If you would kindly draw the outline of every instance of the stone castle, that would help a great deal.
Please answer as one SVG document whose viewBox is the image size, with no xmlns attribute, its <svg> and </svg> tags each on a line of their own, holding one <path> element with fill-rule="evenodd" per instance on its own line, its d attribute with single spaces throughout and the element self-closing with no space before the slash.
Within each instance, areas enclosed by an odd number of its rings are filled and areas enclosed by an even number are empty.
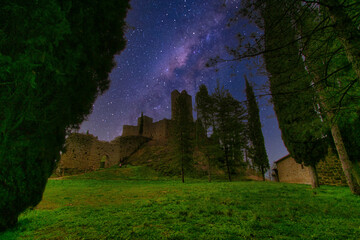
<svg viewBox="0 0 360 240">
<path fill-rule="evenodd" d="M 153 122 L 153 119 L 147 116 L 143 116 L 143 132 L 141 136 L 147 137 L 152 139 L 159 140 L 168 139 L 170 135 L 170 131 L 172 122 L 176 117 L 176 101 L 180 95 L 185 95 L 187 108 L 188 110 L 188 114 L 193 122 L 193 118 L 192 111 L 193 113 L 192 104 L 192 100 L 191 96 L 187 94 L 185 90 L 180 93 L 175 89 L 171 94 L 171 120 L 167 119 L 164 119 L 157 122 Z M 138 136 L 140 131 L 141 116 L 139 117 L 137 126 L 125 125 L 123 126 L 123 130 L 122 137 L 129 136 Z"/>
<path fill-rule="evenodd" d="M 98 140 L 95 136 L 88 134 L 72 133 L 66 140 L 66 152 L 62 154 L 57 169 L 57 173 L 63 175 L 66 173 L 72 173 L 96 170 L 100 168 L 105 168 L 124 163 L 126 159 L 140 149 L 142 145 L 151 140 L 158 140 L 167 141 L 171 135 L 172 128 L 176 114 L 176 101 L 180 95 L 185 96 L 189 117 L 193 120 L 192 98 L 185 90 L 181 92 L 174 90 L 171 94 L 171 120 L 165 119 L 153 123 L 153 119 L 147 116 L 143 116 L 143 132 L 140 134 L 141 117 L 139 117 L 137 126 L 124 125 L 122 135 L 109 142 Z"/>
</svg>

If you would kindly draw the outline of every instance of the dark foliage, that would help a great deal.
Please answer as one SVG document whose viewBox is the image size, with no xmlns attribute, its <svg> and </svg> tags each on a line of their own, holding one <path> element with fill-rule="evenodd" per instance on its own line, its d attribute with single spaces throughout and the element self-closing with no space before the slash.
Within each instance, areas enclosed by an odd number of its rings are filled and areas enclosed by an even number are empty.
<svg viewBox="0 0 360 240">
<path fill-rule="evenodd" d="M 37 205 L 40 201 L 48 178 L 56 165 L 68 129 L 77 127 L 91 111 L 93 103 L 98 95 L 104 92 L 109 86 L 108 74 L 114 66 L 113 55 L 124 49 L 126 42 L 123 36 L 126 25 L 124 21 L 129 5 L 127 0 L 88 1 L 56 0 L 5 0 L 0 2 L 0 72 L 0 216 L 0 229 L 3 230 L 16 224 L 18 215 L 26 209 Z"/>
<path fill-rule="evenodd" d="M 264 181 L 265 179 L 265 172 L 270 168 L 268 157 L 266 151 L 264 139 L 261 128 L 261 123 L 259 114 L 259 110 L 254 93 L 252 86 L 251 87 L 245 75 L 246 86 L 247 106 L 248 119 L 247 128 L 249 139 L 251 143 L 253 150 L 252 159 L 253 164 L 261 173 Z"/>
<path fill-rule="evenodd" d="M 246 116 L 246 111 L 242 104 L 233 97 L 228 90 L 226 90 L 218 84 L 218 85 L 211 97 L 213 98 L 214 119 L 213 134 L 212 138 L 218 139 L 218 143 L 223 152 L 224 157 L 222 160 L 223 165 L 228 175 L 228 180 L 231 181 L 231 176 L 235 171 L 236 166 L 239 166 L 243 161 L 243 150 L 247 142 L 245 135 L 245 126 L 244 121 Z"/>
<path fill-rule="evenodd" d="M 192 166 L 194 145 L 194 136 L 193 132 L 194 128 L 194 124 L 191 116 L 188 109 L 187 100 L 187 95 L 186 91 L 183 91 L 176 100 L 175 107 L 175 116 L 174 121 L 173 136 L 172 141 L 174 145 L 175 149 L 175 155 L 178 161 L 180 168 L 181 172 L 182 182 L 184 181 L 185 170 L 190 170 L 191 166 Z"/>
<path fill-rule="evenodd" d="M 143 111 L 141 114 L 140 122 L 139 131 L 139 135 L 142 135 L 143 134 L 144 122 Z"/>
</svg>

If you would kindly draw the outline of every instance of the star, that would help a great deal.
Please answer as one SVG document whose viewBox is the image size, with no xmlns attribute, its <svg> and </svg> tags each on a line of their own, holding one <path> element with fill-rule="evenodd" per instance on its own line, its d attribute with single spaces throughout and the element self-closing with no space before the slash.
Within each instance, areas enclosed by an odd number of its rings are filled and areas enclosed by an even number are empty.
<svg viewBox="0 0 360 240">
<path fill-rule="evenodd" d="M 84 133 L 88 130 L 102 140 L 109 141 L 122 134 L 122 126 L 126 124 L 136 125 L 141 112 L 157 121 L 171 116 L 170 101 L 170 93 L 175 89 L 187 91 L 192 97 L 194 106 L 195 95 L 200 84 L 205 84 L 211 92 L 215 89 L 217 80 L 228 88 L 233 96 L 240 101 L 245 101 L 243 74 L 255 76 L 251 80 L 258 86 L 265 84 L 267 80 L 265 76 L 259 76 L 256 69 L 248 69 L 249 62 L 237 63 L 235 72 L 230 64 L 221 64 L 218 71 L 204 67 L 206 63 L 211 57 L 228 55 L 224 45 L 235 46 L 237 42 L 236 36 L 239 32 L 244 35 L 248 35 L 252 32 L 263 33 L 258 31 L 250 24 L 242 22 L 227 28 L 227 20 L 240 4 L 240 0 L 227 1 L 228 9 L 224 8 L 218 0 L 201 1 L 195 0 L 182 0 L 160 1 L 131 0 L 132 8 L 129 12 L 126 20 L 131 29 L 126 33 L 127 43 L 126 49 L 120 54 L 114 57 L 116 65 L 110 75 L 111 84 L 109 90 L 97 98 L 92 113 L 82 125 L 80 131 Z M 268 105 L 269 98 L 261 98 L 259 101 L 264 128 L 269 129 L 264 136 L 270 160 L 275 160 L 287 154 L 282 142 L 276 119 L 266 117 L 275 115 L 272 107 Z"/>
</svg>

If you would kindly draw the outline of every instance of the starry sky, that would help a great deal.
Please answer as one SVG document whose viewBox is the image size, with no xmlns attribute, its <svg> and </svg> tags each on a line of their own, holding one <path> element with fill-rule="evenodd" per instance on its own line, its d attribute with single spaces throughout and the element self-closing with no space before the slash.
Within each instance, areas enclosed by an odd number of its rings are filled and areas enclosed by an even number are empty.
<svg viewBox="0 0 360 240">
<path fill-rule="evenodd" d="M 156 121 L 171 117 L 171 109 L 170 94 L 174 89 L 185 90 L 194 97 L 200 84 L 206 84 L 210 93 L 215 89 L 218 80 L 239 101 L 246 101 L 244 75 L 245 73 L 254 87 L 256 96 L 266 94 L 267 77 L 256 67 L 261 59 L 246 60 L 241 62 L 221 63 L 215 68 L 208 68 L 204 65 L 211 57 L 220 56 L 224 58 L 231 58 L 227 55 L 226 46 L 237 46 L 236 34 L 248 35 L 257 29 L 243 19 L 227 27 L 228 20 L 240 6 L 240 0 L 226 0 L 226 8 L 222 6 L 223 0 L 131 0 L 131 7 L 126 20 L 129 26 L 126 36 L 128 42 L 126 47 L 120 54 L 115 56 L 116 66 L 110 74 L 111 84 L 109 90 L 97 99 L 93 106 L 93 112 L 81 126 L 80 132 L 88 132 L 103 140 L 109 141 L 122 134 L 122 125 L 136 125 L 138 117 L 143 113 Z M 271 163 L 286 155 L 287 151 L 281 139 L 281 133 L 269 97 L 258 97 L 260 114 L 268 157 Z"/>
</svg>

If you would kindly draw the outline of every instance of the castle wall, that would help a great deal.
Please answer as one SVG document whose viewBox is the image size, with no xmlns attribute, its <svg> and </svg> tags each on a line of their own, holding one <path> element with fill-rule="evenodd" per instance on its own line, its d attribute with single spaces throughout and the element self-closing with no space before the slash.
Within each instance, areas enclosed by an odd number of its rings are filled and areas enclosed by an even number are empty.
<svg viewBox="0 0 360 240">
<path fill-rule="evenodd" d="M 171 120 L 165 119 L 162 120 L 157 122 L 155 122 L 152 126 L 153 131 L 152 135 L 153 139 L 160 140 L 164 139 L 168 139 L 170 136 L 170 124 Z"/>
<path fill-rule="evenodd" d="M 149 117 L 145 116 L 143 116 L 143 132 L 142 136 L 150 138 L 152 138 L 153 132 L 153 119 Z M 138 129 L 140 129 L 140 126 L 141 118 L 142 117 L 138 118 Z"/>
<path fill-rule="evenodd" d="M 88 160 L 87 160 L 90 155 L 91 148 L 93 143 L 97 139 L 92 135 L 87 135 L 74 133 L 69 136 L 66 140 L 66 152 L 61 155 L 61 159 L 59 164 L 59 168 L 74 169 L 86 169 L 87 164 Z"/>
<path fill-rule="evenodd" d="M 125 161 L 128 157 L 140 148 L 145 142 L 149 141 L 149 138 L 138 136 L 119 137 L 110 142 L 100 141 L 92 135 L 88 134 L 83 134 L 73 133 L 66 139 L 66 152 L 62 154 L 58 167 L 58 172 L 61 173 L 65 171 L 71 173 L 95 170 L 100 168 L 102 159 L 105 160 L 104 166 L 105 168 L 117 165 L 121 162 Z"/>
<path fill-rule="evenodd" d="M 124 125 L 123 127 L 123 131 L 122 135 L 123 137 L 128 136 L 138 136 L 139 134 L 139 128 L 138 126 Z"/>
<path fill-rule="evenodd" d="M 324 185 L 346 186 L 347 186 L 347 182 L 339 159 L 332 153 L 330 153 L 325 159 L 325 161 L 320 161 L 317 166 L 318 177 L 319 179 L 319 184 Z"/>
<path fill-rule="evenodd" d="M 188 115 L 191 120 L 192 121 L 193 121 L 192 104 L 192 98 L 190 95 L 189 96 L 185 90 L 184 90 L 180 93 L 176 90 L 174 90 L 171 94 L 171 118 L 173 121 L 176 117 L 177 111 L 176 106 L 176 102 L 180 95 L 184 96 L 185 95 L 186 102 Z"/>
<path fill-rule="evenodd" d="M 119 163 L 119 146 L 103 141 L 94 141 L 91 148 L 91 153 L 88 159 L 87 160 L 87 169 L 95 170 L 101 167 L 101 159 L 105 158 L 105 162 L 104 167 L 109 167 L 115 165 Z"/>
<path fill-rule="evenodd" d="M 114 165 L 118 164 L 120 162 L 125 162 L 127 158 L 138 150 L 142 145 L 150 140 L 151 139 L 146 137 L 140 136 L 128 136 L 126 137 L 118 137 L 114 139 L 111 143 L 119 147 L 118 148 L 118 161 L 110 164 Z"/>
</svg>

